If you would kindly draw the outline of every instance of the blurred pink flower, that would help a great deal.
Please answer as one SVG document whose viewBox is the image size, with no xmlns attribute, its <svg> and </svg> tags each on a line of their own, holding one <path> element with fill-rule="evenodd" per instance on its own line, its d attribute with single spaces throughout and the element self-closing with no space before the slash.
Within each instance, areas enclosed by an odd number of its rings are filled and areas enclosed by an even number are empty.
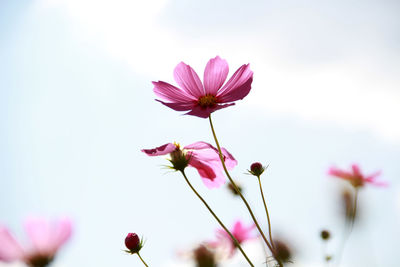
<svg viewBox="0 0 400 267">
<path fill-rule="evenodd" d="M 220 186 L 225 183 L 225 178 L 222 165 L 220 161 L 218 150 L 210 144 L 205 142 L 198 142 L 185 146 L 182 150 L 178 144 L 169 143 L 153 149 L 143 149 L 141 150 L 149 156 L 157 156 L 171 154 L 171 163 L 175 166 L 175 161 L 181 162 L 178 155 L 183 155 L 184 160 L 186 163 L 182 170 L 188 165 L 189 166 L 196 168 L 204 183 L 209 188 L 215 188 Z M 225 148 L 221 148 L 227 169 L 232 169 L 237 165 L 237 161 L 234 158 Z M 178 167 L 177 170 L 181 170 Z"/>
<path fill-rule="evenodd" d="M 389 185 L 385 182 L 377 181 L 377 179 L 376 178 L 382 173 L 379 171 L 369 175 L 363 175 L 360 170 L 359 166 L 357 164 L 353 164 L 351 167 L 351 171 L 346 171 L 339 169 L 335 167 L 331 167 L 328 171 L 328 174 L 348 181 L 355 187 L 360 187 L 364 185 L 365 183 L 369 183 L 376 186 L 385 186 Z"/>
<path fill-rule="evenodd" d="M 12 235 L 6 227 L 0 225 L 0 261 L 8 262 L 19 261 L 23 261 L 28 265 L 34 267 L 43 267 L 48 265 L 53 259 L 59 248 L 70 238 L 72 225 L 69 219 L 62 219 L 51 222 L 37 218 L 31 218 L 26 221 L 25 225 L 25 229 L 30 240 L 29 244 L 21 245 Z"/>
<path fill-rule="evenodd" d="M 246 241 L 256 238 L 258 236 L 252 235 L 252 234 L 254 227 L 255 229 L 255 225 L 254 223 L 248 226 L 245 226 L 242 221 L 238 220 L 234 223 L 233 227 L 230 231 L 237 241 L 241 244 Z M 224 248 L 224 247 L 228 249 L 230 257 L 234 254 L 236 247 L 235 243 L 234 242 L 231 238 L 229 234 L 223 229 L 218 229 L 216 233 L 216 236 L 217 240 L 209 243 L 210 247 L 220 248 L 220 247 Z"/>
<path fill-rule="evenodd" d="M 217 56 L 207 63 L 204 73 L 204 86 L 196 72 L 188 65 L 182 62 L 177 65 L 174 71 L 174 78 L 180 88 L 174 86 L 163 81 L 153 82 L 155 95 L 169 102 L 157 100 L 163 104 L 177 111 L 188 111 L 187 115 L 197 116 L 202 118 L 206 118 L 214 111 L 233 105 L 233 102 L 244 98 L 250 91 L 253 78 L 253 73 L 250 69 L 249 64 L 242 65 L 224 85 L 229 69 L 227 62 Z"/>
</svg>

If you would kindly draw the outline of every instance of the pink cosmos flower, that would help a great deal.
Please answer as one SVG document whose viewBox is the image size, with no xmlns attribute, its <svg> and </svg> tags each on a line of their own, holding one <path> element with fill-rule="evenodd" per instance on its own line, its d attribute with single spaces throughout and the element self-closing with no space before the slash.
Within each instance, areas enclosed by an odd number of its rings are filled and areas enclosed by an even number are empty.
<svg viewBox="0 0 400 267">
<path fill-rule="evenodd" d="M 196 116 L 203 118 L 207 118 L 212 112 L 236 104 L 232 102 L 245 98 L 250 91 L 253 78 L 253 73 L 250 69 L 249 64 L 242 65 L 225 84 L 229 69 L 227 62 L 217 56 L 207 63 L 204 73 L 204 85 L 200 80 L 196 72 L 188 65 L 182 62 L 177 65 L 174 71 L 174 78 L 180 88 L 174 86 L 163 81 L 153 82 L 155 95 L 168 102 L 157 100 L 163 104 L 177 111 L 190 111 L 185 114 Z"/>
<path fill-rule="evenodd" d="M 150 156 L 157 156 L 170 154 L 171 158 L 171 162 L 176 170 L 183 170 L 186 166 L 190 166 L 196 168 L 204 183 L 209 188 L 215 188 L 220 186 L 225 183 L 225 177 L 222 172 L 223 168 L 219 156 L 218 150 L 210 144 L 205 142 L 197 142 L 186 146 L 182 150 L 178 144 L 169 143 L 153 149 L 146 149 L 140 150 Z M 226 167 L 229 169 L 233 169 L 237 165 L 237 161 L 234 158 L 225 148 L 220 148 L 224 157 Z"/>
<path fill-rule="evenodd" d="M 25 229 L 30 240 L 29 244 L 21 245 L 12 235 L 6 227 L 0 225 L 0 261 L 6 262 L 21 261 L 32 267 L 43 267 L 48 265 L 53 259 L 59 248 L 70 238 L 72 225 L 69 219 L 63 219 L 51 222 L 37 218 L 31 218 L 26 221 L 25 225 Z"/>
<path fill-rule="evenodd" d="M 374 185 L 377 186 L 385 186 L 389 185 L 385 182 L 377 181 L 377 179 L 376 178 L 382 173 L 379 171 L 369 175 L 363 175 L 360 170 L 359 166 L 357 164 L 353 164 L 351 167 L 351 171 L 344 171 L 335 167 L 331 167 L 328 171 L 328 174 L 348 181 L 355 187 L 360 187 L 364 185 L 365 183 L 369 183 Z"/>
<path fill-rule="evenodd" d="M 254 227 L 255 229 L 255 225 L 254 223 L 248 226 L 244 225 L 243 221 L 237 220 L 234 224 L 233 228 L 229 230 L 240 244 L 241 244 L 246 241 L 256 238 L 258 236 L 256 236 L 252 234 Z M 224 247 L 228 249 L 230 257 L 231 255 L 232 257 L 235 251 L 236 247 L 236 246 L 234 242 L 231 238 L 229 234 L 223 229 L 218 229 L 216 233 L 216 236 L 217 240 L 208 244 L 212 247 Z"/>
</svg>

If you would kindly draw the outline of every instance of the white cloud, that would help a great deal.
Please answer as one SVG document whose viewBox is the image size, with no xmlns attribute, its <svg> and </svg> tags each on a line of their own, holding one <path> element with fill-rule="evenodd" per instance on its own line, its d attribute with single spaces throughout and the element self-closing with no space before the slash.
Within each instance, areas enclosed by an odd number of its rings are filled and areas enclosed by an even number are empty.
<svg viewBox="0 0 400 267">
<path fill-rule="evenodd" d="M 180 35 L 176 29 L 160 24 L 158 18 L 167 4 L 167 0 L 138 1 L 119 0 L 115 1 L 75 0 L 39 0 L 36 11 L 42 12 L 52 7 L 63 10 L 81 36 L 101 47 L 113 57 L 128 64 L 135 72 L 162 80 L 172 81 L 172 69 L 181 59 L 192 65 L 201 75 L 206 62 L 209 58 L 222 51 L 221 56 L 227 58 L 232 67 L 231 72 L 241 64 L 251 62 L 255 73 L 253 97 L 248 97 L 246 104 L 256 106 L 268 113 L 287 114 L 309 120 L 332 123 L 342 127 L 368 130 L 390 141 L 400 143 L 400 124 L 396 122 L 400 113 L 400 93 L 398 89 L 400 81 L 395 74 L 383 71 L 380 65 L 375 66 L 375 55 L 362 53 L 351 58 L 346 58 L 339 61 L 330 61 L 324 64 L 306 64 L 292 63 L 284 55 L 288 45 L 283 45 L 286 41 L 279 39 L 279 27 L 274 29 L 272 40 L 277 40 L 275 46 L 259 32 L 251 32 L 246 36 L 238 39 L 230 35 L 214 40 L 210 46 L 209 40 Z M 283 44 L 281 54 L 274 55 L 267 50 L 272 46 L 274 52 L 279 52 L 279 43 Z M 379 50 L 379 41 L 373 48 Z M 315 26 L 317 30 L 321 34 L 321 27 Z M 281 37 L 285 38 L 288 34 L 283 32 Z M 351 47 L 358 45 L 353 42 Z M 246 52 L 237 53 L 238 50 Z M 308 45 L 303 42 L 302 46 Z"/>
</svg>

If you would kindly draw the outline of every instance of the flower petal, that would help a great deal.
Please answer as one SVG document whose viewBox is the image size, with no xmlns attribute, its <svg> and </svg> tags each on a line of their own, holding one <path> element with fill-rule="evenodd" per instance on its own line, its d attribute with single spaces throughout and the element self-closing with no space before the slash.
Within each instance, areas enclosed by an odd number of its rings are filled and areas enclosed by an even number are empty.
<svg viewBox="0 0 400 267">
<path fill-rule="evenodd" d="M 35 254 L 37 253 L 45 255 L 49 255 L 52 250 L 53 245 L 51 242 L 52 235 L 50 223 L 42 218 L 28 218 L 25 224 L 25 229 L 30 239 L 32 245 L 32 249 L 31 254 Z"/>
<path fill-rule="evenodd" d="M 184 149 L 189 149 L 196 150 L 196 155 L 202 159 L 204 161 L 215 161 L 220 162 L 219 154 L 218 149 L 213 146 L 209 143 L 200 141 L 186 146 L 185 145 Z M 221 151 L 224 157 L 226 167 L 229 169 L 233 169 L 237 164 L 237 162 L 233 156 L 226 149 L 222 147 Z"/>
<path fill-rule="evenodd" d="M 174 77 L 179 86 L 189 94 L 193 96 L 197 99 L 200 97 L 204 95 L 204 91 L 203 86 L 196 72 L 188 65 L 182 62 L 176 66 L 176 67 L 174 71 Z"/>
<path fill-rule="evenodd" d="M 0 261 L 9 262 L 23 258 L 23 250 L 21 246 L 15 239 L 11 234 L 6 227 L 0 225 Z"/>
<path fill-rule="evenodd" d="M 353 164 L 351 167 L 353 172 L 353 175 L 356 176 L 363 177 L 362 172 L 361 174 L 360 168 L 357 164 Z"/>
<path fill-rule="evenodd" d="M 168 143 L 161 146 L 157 147 L 153 149 L 142 149 L 141 151 L 145 153 L 149 156 L 156 156 L 165 155 L 170 153 L 176 149 L 176 148 L 175 144 L 169 143 Z"/>
<path fill-rule="evenodd" d="M 251 85 L 253 78 L 253 73 L 250 69 L 249 64 L 245 65 L 242 65 L 232 76 L 222 89 L 218 91 L 217 96 L 218 102 L 223 103 L 230 102 L 242 99 L 249 93 L 251 89 Z"/>
<path fill-rule="evenodd" d="M 176 87 L 168 83 L 161 81 L 157 81 L 159 82 L 152 82 L 154 86 L 153 90 L 156 95 L 161 98 L 172 102 L 176 102 L 183 103 L 188 102 L 197 101 L 197 98 L 183 90 Z"/>
<path fill-rule="evenodd" d="M 189 112 L 187 113 L 184 114 L 186 115 L 190 115 L 199 117 L 204 118 L 208 118 L 211 113 L 217 110 L 222 109 L 233 105 L 236 103 L 230 103 L 228 104 L 218 104 L 213 107 L 209 107 L 203 108 L 197 105 Z"/>
<path fill-rule="evenodd" d="M 220 89 L 227 77 L 229 70 L 228 64 L 227 64 L 226 60 L 221 59 L 218 55 L 214 58 L 209 60 L 209 61 L 206 66 L 204 73 L 204 85 L 205 93 L 207 94 L 216 95 L 219 88 Z"/>
<path fill-rule="evenodd" d="M 197 157 L 196 153 L 192 152 L 190 152 L 190 160 L 189 165 L 197 169 L 198 172 L 201 177 L 204 184 L 209 188 L 215 188 L 219 187 L 225 183 L 225 178 L 222 174 L 220 168 L 214 164 L 202 160 Z"/>
<path fill-rule="evenodd" d="M 337 177 L 342 178 L 348 180 L 354 179 L 352 173 L 347 172 L 342 170 L 335 167 L 331 167 L 328 171 L 328 174 Z"/>
<path fill-rule="evenodd" d="M 69 218 L 64 218 L 54 222 L 54 223 L 52 231 L 52 245 L 53 253 L 54 253 L 71 237 L 72 231 L 72 223 Z"/>
<path fill-rule="evenodd" d="M 172 103 L 167 103 L 157 99 L 155 100 L 165 105 L 174 110 L 179 111 L 185 111 L 193 109 L 195 106 L 196 105 L 189 102 L 185 103 L 176 103 L 178 102 Z"/>
</svg>

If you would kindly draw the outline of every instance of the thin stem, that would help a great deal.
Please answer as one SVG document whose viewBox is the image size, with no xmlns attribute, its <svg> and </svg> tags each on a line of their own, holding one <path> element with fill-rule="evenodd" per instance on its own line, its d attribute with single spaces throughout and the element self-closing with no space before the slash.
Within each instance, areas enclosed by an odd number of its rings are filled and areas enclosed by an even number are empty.
<svg viewBox="0 0 400 267">
<path fill-rule="evenodd" d="M 359 188 L 355 187 L 354 199 L 353 206 L 353 212 L 352 210 L 350 225 L 346 221 L 343 239 L 342 244 L 337 255 L 337 266 L 339 266 L 341 261 L 342 256 L 345 248 L 346 243 L 349 237 L 352 232 L 356 216 L 358 199 L 358 189 Z"/>
<path fill-rule="evenodd" d="M 221 162 L 226 175 L 239 195 L 246 206 L 258 230 L 260 234 L 264 240 L 266 244 L 274 256 L 280 267 L 284 265 L 282 263 L 276 255 L 275 251 L 271 246 L 264 234 L 256 218 L 255 217 L 253 212 L 250 206 L 245 198 L 238 188 L 236 184 L 231 177 L 226 167 L 222 152 L 214 129 L 210 113 L 209 119 L 210 125 L 214 139 L 218 149 Z"/>
<path fill-rule="evenodd" d="M 136 253 L 142 262 L 146 267 L 148 267 L 148 266 L 139 253 L 138 251 L 137 253 Z"/>
<path fill-rule="evenodd" d="M 354 222 L 356 217 L 357 207 L 358 195 L 358 191 L 359 191 L 357 187 L 356 186 L 355 191 L 354 199 L 353 210 L 351 222 L 350 234 L 353 228 Z"/>
<path fill-rule="evenodd" d="M 240 245 L 240 244 L 237 240 L 222 222 L 219 218 L 210 207 L 207 203 L 196 190 L 192 185 L 188 179 L 184 171 L 181 171 L 182 174 L 185 179 L 185 180 L 189 186 L 196 195 L 203 203 L 209 211 L 217 221 L 220 225 L 228 234 L 234 243 L 237 248 L 238 248 L 249 264 L 250 266 L 254 267 L 253 263 L 250 260 Z"/>
<path fill-rule="evenodd" d="M 272 237 L 272 232 L 270 218 L 268 210 L 265 199 L 263 192 L 262 187 L 260 176 L 257 176 L 259 184 L 260 190 L 260 191 L 262 198 L 264 206 L 265 209 L 268 222 L 268 226 L 269 234 L 270 241 L 273 248 L 274 250 L 275 248 L 274 243 Z"/>
</svg>

